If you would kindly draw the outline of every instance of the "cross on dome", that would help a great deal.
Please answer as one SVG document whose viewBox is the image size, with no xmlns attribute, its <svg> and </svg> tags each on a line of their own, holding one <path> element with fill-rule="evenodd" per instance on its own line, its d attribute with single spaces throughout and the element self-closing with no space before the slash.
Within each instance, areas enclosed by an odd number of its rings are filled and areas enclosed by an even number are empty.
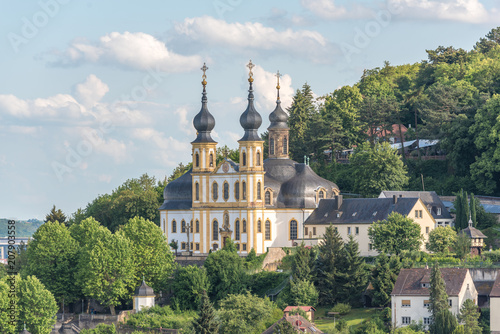
<svg viewBox="0 0 500 334">
<path fill-rule="evenodd" d="M 246 65 L 249 69 L 249 77 L 248 81 L 251 82 L 253 82 L 253 74 L 252 69 L 256 66 L 252 63 L 251 59 L 247 65 Z"/>
<path fill-rule="evenodd" d="M 205 87 L 207 83 L 206 80 L 206 71 L 208 70 L 208 66 L 207 68 L 206 64 L 205 62 L 202 68 L 199 68 L 203 71 L 202 80 L 203 78 L 202 85 Z"/>
</svg>

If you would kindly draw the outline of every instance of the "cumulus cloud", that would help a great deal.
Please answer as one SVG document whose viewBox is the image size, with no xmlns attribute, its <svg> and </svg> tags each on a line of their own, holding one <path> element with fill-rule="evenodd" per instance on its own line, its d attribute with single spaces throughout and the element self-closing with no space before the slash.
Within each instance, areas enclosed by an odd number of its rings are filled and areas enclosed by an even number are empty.
<svg viewBox="0 0 500 334">
<path fill-rule="evenodd" d="M 59 117 L 72 118 L 77 118 L 85 114 L 86 114 L 86 109 L 78 103 L 73 96 L 66 94 L 60 94 L 47 98 L 39 98 L 32 100 L 24 100 L 10 94 L 6 95 L 0 95 L 0 118 L 2 115 L 7 115 L 19 118 L 24 118 L 41 117 L 54 119 Z"/>
<path fill-rule="evenodd" d="M 276 73 L 266 71 L 260 66 L 256 65 L 253 70 L 254 76 L 254 87 L 256 100 L 261 106 L 259 107 L 263 108 L 262 113 L 264 116 L 273 111 L 276 105 L 277 95 L 276 85 L 277 83 Z M 291 105 L 294 93 L 291 76 L 287 74 L 283 74 L 280 79 L 280 95 L 281 105 L 284 110 Z"/>
<path fill-rule="evenodd" d="M 309 30 L 297 30 L 287 29 L 282 31 L 278 31 L 273 28 L 265 26 L 260 22 L 231 23 L 208 16 L 187 18 L 182 22 L 176 24 L 174 28 L 174 32 L 181 41 L 185 42 L 203 44 L 210 47 L 221 46 L 230 48 L 236 52 L 241 52 L 248 54 L 249 49 L 253 52 L 266 51 L 280 51 L 290 53 L 296 56 L 301 56 L 319 62 L 325 62 L 324 55 L 331 50 L 332 46 L 324 36 L 317 31 Z"/>
<path fill-rule="evenodd" d="M 57 59 L 50 63 L 57 66 L 72 66 L 87 63 L 118 64 L 126 68 L 142 70 L 157 68 L 161 71 L 166 72 L 181 72 L 190 71 L 197 68 L 202 61 L 201 57 L 197 55 L 186 56 L 175 53 L 168 49 L 165 43 L 148 34 L 140 32 L 133 33 L 129 32 L 120 33 L 118 32 L 113 32 L 99 38 L 99 41 L 95 42 L 79 39 L 73 41 L 67 50 L 56 54 Z"/>
<path fill-rule="evenodd" d="M 319 17 L 329 20 L 347 19 L 368 18 L 373 14 L 373 10 L 370 9 L 359 4 L 353 4 L 352 8 L 348 9 L 345 7 L 336 5 L 334 0 L 301 0 L 301 5 Z"/>
<path fill-rule="evenodd" d="M 86 81 L 77 85 L 74 90 L 74 93 L 76 97 L 82 104 L 88 108 L 92 107 L 104 97 L 109 90 L 108 85 L 102 82 L 98 77 L 92 74 L 87 77 Z"/>
</svg>

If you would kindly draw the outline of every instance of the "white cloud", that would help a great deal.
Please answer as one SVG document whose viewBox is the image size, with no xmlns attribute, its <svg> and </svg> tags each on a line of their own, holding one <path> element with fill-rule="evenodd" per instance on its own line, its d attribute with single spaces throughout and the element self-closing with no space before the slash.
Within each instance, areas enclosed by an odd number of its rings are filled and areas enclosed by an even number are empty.
<svg viewBox="0 0 500 334">
<path fill-rule="evenodd" d="M 98 180 L 101 182 L 110 183 L 112 179 L 112 175 L 104 174 L 102 174 L 98 176 Z"/>
<path fill-rule="evenodd" d="M 132 159 L 128 152 L 129 148 L 127 146 L 123 141 L 112 138 L 102 140 L 104 141 L 95 146 L 95 151 L 97 152 L 113 158 L 115 163 L 119 164 L 132 161 Z"/>
<path fill-rule="evenodd" d="M 256 65 L 253 70 L 254 76 L 254 83 L 255 97 L 261 108 L 263 109 L 261 113 L 266 118 L 268 114 L 273 111 L 276 105 L 277 95 L 276 85 L 277 81 L 276 75 L 277 74 L 265 71 L 261 66 Z M 294 93 L 291 76 L 285 73 L 280 79 L 280 94 L 281 106 L 284 110 L 291 105 Z"/>
<path fill-rule="evenodd" d="M 102 82 L 98 77 L 92 74 L 87 77 L 85 82 L 76 85 L 74 93 L 79 102 L 88 108 L 92 107 L 104 97 L 109 90 L 108 85 Z"/>
<path fill-rule="evenodd" d="M 29 118 L 33 117 L 56 118 L 60 117 L 71 118 L 78 118 L 85 114 L 86 112 L 85 108 L 78 103 L 75 98 L 67 94 L 58 94 L 48 98 L 38 98 L 34 100 L 23 100 L 13 95 L 0 95 L 0 116 L 3 114 L 9 115 L 18 118 Z"/>
<path fill-rule="evenodd" d="M 265 26 L 260 22 L 231 23 L 208 16 L 187 18 L 182 22 L 176 24 L 174 29 L 179 39 L 186 43 L 186 40 L 192 43 L 205 44 L 210 47 L 221 46 L 230 48 L 236 52 L 241 52 L 247 54 L 250 49 L 252 52 L 261 51 L 280 51 L 300 55 L 318 62 L 325 62 L 324 56 L 326 52 L 330 51 L 331 46 L 327 39 L 317 31 L 307 30 L 300 30 L 296 31 L 289 29 L 278 31 L 273 28 Z"/>
<path fill-rule="evenodd" d="M 138 32 L 134 33 L 128 32 L 121 33 L 117 32 L 113 32 L 99 38 L 99 41 L 93 43 L 86 40 L 77 40 L 73 41 L 68 49 L 57 55 L 60 57 L 52 64 L 65 66 L 72 65 L 77 65 L 81 63 L 91 63 L 118 64 L 128 68 L 143 70 L 157 68 L 161 71 L 168 72 L 183 72 L 197 69 L 199 64 L 203 62 L 200 56 L 196 55 L 188 56 L 177 54 L 169 50 L 165 44 L 149 34 Z"/>
<path fill-rule="evenodd" d="M 190 123 L 187 117 L 188 113 L 188 109 L 185 107 L 180 107 L 175 110 L 174 113 L 178 115 L 179 119 L 179 129 L 185 133 L 189 135 L 193 135 L 195 132 L 193 127 Z"/>
<path fill-rule="evenodd" d="M 155 129 L 151 128 L 137 128 L 132 131 L 132 136 L 138 139 L 145 141 L 154 143 L 159 150 L 172 150 L 181 152 L 190 150 L 190 145 L 186 142 L 180 141 L 170 136 L 166 137 L 160 132 Z"/>
<path fill-rule="evenodd" d="M 336 5 L 334 0 L 301 0 L 301 5 L 319 17 L 329 20 L 348 19 L 367 18 L 371 16 L 373 12 L 372 10 L 361 5 L 357 4 L 353 4 L 349 10 L 345 7 Z"/>
</svg>

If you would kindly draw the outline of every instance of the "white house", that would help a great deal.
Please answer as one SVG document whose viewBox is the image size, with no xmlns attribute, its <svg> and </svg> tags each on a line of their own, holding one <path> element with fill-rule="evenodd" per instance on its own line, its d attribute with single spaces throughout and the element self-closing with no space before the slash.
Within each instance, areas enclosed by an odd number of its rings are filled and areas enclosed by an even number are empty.
<svg viewBox="0 0 500 334">
<path fill-rule="evenodd" d="M 430 324 L 431 314 L 428 309 L 430 302 L 430 287 L 431 269 L 423 268 L 415 268 L 413 269 L 402 269 L 400 272 L 391 295 L 392 321 L 395 327 L 407 326 L 413 322 L 419 323 L 421 320 L 425 326 Z M 477 300 L 478 294 L 468 268 L 440 268 L 441 274 L 445 283 L 450 310 L 455 315 L 459 314 L 459 310 L 466 299 L 472 299 L 477 306 Z"/>
<path fill-rule="evenodd" d="M 499 318 L 500 312 L 500 275 L 498 275 L 495 281 L 492 289 L 490 293 L 490 329 L 492 334 L 500 334 L 500 316 Z"/>
</svg>

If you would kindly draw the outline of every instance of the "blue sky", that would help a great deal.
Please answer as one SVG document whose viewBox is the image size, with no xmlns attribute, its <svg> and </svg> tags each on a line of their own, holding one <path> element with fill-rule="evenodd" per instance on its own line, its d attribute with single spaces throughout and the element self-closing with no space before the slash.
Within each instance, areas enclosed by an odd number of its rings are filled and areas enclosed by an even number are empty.
<svg viewBox="0 0 500 334">
<path fill-rule="evenodd" d="M 201 67 L 205 61 L 209 68 L 207 72 L 209 108 L 217 121 L 213 136 L 220 144 L 236 148 L 243 131 L 239 125 L 239 115 L 245 110 L 247 87 L 245 64 L 251 59 L 256 66 L 254 71 L 257 108 L 264 118 L 261 133 L 268 127 L 267 115 L 274 109 L 276 78 L 272 75 L 278 70 L 282 73 L 281 94 L 284 107 L 288 106 L 295 91 L 308 81 L 317 97 L 331 92 L 343 85 L 351 85 L 358 81 L 364 69 L 380 67 L 385 60 L 394 65 L 418 62 L 426 58 L 425 50 L 450 45 L 470 50 L 476 42 L 494 27 L 500 26 L 500 5 L 494 0 L 397 0 L 376 1 L 304 0 L 284 1 L 241 0 L 143 1 L 41 0 L 37 1 L 2 1 L 0 43 L 0 217 L 20 219 L 43 218 L 54 204 L 69 215 L 99 195 L 110 192 L 126 180 L 147 173 L 161 179 L 169 175 L 178 163 L 190 161 L 190 142 L 196 137 L 191 118 L 199 111 L 201 95 Z"/>
</svg>

